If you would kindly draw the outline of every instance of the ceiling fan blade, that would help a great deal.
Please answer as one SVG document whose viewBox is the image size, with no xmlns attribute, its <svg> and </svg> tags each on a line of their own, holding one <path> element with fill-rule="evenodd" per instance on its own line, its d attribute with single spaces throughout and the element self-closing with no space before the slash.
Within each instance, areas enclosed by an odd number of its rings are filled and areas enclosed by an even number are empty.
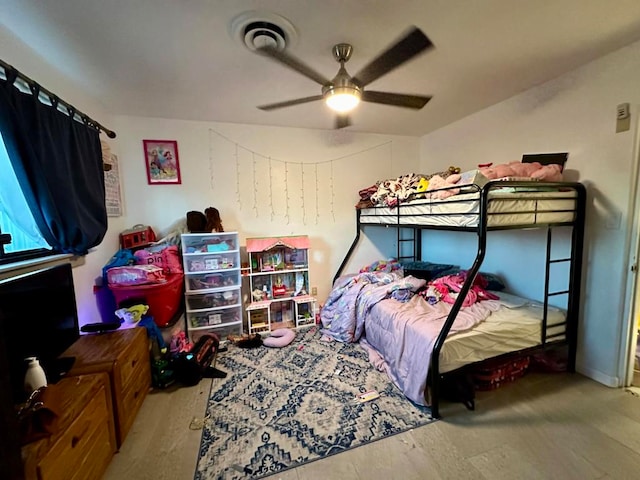
<svg viewBox="0 0 640 480">
<path fill-rule="evenodd" d="M 339 129 L 347 127 L 351 125 L 350 117 L 347 115 L 342 114 L 344 115 L 338 115 L 336 118 L 335 125 L 335 129 Z"/>
<path fill-rule="evenodd" d="M 407 34 L 364 67 L 353 77 L 353 81 L 362 87 L 379 78 L 420 53 L 433 46 L 432 42 L 428 38 L 419 28 L 413 27 Z"/>
<path fill-rule="evenodd" d="M 323 99 L 323 95 L 316 95 L 312 96 L 290 100 L 271 104 L 256 107 L 262 110 L 267 111 L 290 106 L 301 104 Z"/>
<path fill-rule="evenodd" d="M 328 79 L 305 64 L 303 62 L 292 56 L 271 46 L 265 46 L 255 51 L 277 61 L 318 83 L 322 86 L 331 82 Z"/>
<path fill-rule="evenodd" d="M 424 96 L 403 94 L 384 92 L 365 90 L 362 94 L 361 100 L 367 102 L 417 109 L 421 109 L 425 104 L 431 100 L 432 96 Z"/>
</svg>

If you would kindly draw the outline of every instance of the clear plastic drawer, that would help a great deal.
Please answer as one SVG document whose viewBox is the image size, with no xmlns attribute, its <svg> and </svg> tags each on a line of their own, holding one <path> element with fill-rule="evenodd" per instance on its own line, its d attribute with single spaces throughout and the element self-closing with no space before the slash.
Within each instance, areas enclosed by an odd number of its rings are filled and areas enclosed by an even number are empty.
<svg viewBox="0 0 640 480">
<path fill-rule="evenodd" d="M 182 235 L 182 243 L 183 253 L 187 254 L 196 253 L 221 253 L 225 252 L 238 251 L 239 247 L 236 233 L 227 233 L 222 232 L 204 235 L 200 234 L 195 234 L 191 235 L 187 234 Z"/>
<path fill-rule="evenodd" d="M 196 274 L 187 274 L 186 279 L 187 290 L 190 291 L 205 290 L 218 288 L 240 286 L 240 280 L 239 269 L 227 272 L 208 273 Z"/>
<path fill-rule="evenodd" d="M 186 297 L 188 311 L 209 309 L 230 306 L 236 306 L 240 304 L 240 293 L 238 289 L 200 294 L 193 294 Z"/>
<path fill-rule="evenodd" d="M 187 313 L 188 328 L 207 327 L 221 327 L 228 324 L 239 322 L 241 322 L 241 310 L 238 308 L 230 308 L 226 309 L 221 309 L 202 312 L 197 312 Z"/>
<path fill-rule="evenodd" d="M 188 272 L 213 272 L 221 270 L 239 268 L 237 264 L 237 255 L 232 253 L 210 253 L 205 254 L 185 255 L 185 266 Z"/>
</svg>

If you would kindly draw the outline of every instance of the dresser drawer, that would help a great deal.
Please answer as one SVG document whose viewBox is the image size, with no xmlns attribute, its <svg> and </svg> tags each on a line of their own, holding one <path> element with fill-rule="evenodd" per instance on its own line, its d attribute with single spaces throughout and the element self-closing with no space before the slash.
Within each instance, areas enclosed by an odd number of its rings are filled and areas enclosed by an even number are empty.
<svg viewBox="0 0 640 480">
<path fill-rule="evenodd" d="M 126 437 L 145 398 L 150 387 L 150 373 L 149 360 L 146 361 L 147 368 L 138 368 L 134 375 L 130 380 L 128 386 L 123 390 L 121 407 L 121 414 L 119 420 L 122 440 Z"/>
<path fill-rule="evenodd" d="M 131 343 L 129 347 L 123 353 L 118 360 L 118 369 L 119 381 L 122 389 L 125 390 L 129 384 L 141 369 L 149 371 L 150 358 L 149 356 L 148 343 L 145 341 L 137 341 Z"/>
<path fill-rule="evenodd" d="M 75 480 L 100 478 L 111 459 L 116 446 L 112 444 L 110 433 L 111 412 L 109 411 L 106 388 L 102 387 L 58 440 L 41 460 L 38 464 L 38 476 L 40 480 Z"/>
</svg>

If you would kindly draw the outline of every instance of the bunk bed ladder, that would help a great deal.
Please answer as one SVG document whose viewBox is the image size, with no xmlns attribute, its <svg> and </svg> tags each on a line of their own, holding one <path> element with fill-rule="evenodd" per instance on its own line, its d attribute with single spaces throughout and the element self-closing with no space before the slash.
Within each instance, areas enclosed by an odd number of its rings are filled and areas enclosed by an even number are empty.
<svg viewBox="0 0 640 480">
<path fill-rule="evenodd" d="M 547 318 L 549 298 L 553 296 L 567 295 L 567 305 L 564 334 L 569 349 L 567 371 L 575 372 L 579 315 L 581 294 L 581 279 L 584 242 L 584 237 L 586 210 L 586 188 L 581 184 L 575 184 L 576 198 L 575 210 L 576 216 L 571 225 L 572 229 L 571 238 L 571 253 L 569 258 L 551 258 L 551 246 L 552 240 L 551 225 L 547 231 L 547 260 L 545 278 L 545 292 L 543 317 L 542 342 L 544 347 L 550 340 L 557 339 L 558 335 L 546 336 L 547 329 L 555 325 L 547 325 Z M 549 281 L 551 264 L 569 263 L 569 271 L 568 285 L 566 290 L 549 292 Z"/>
<path fill-rule="evenodd" d="M 396 258 L 399 262 L 408 261 L 416 261 L 421 260 L 421 230 L 414 227 L 400 227 L 396 229 L 397 235 L 397 253 Z"/>
<path fill-rule="evenodd" d="M 546 346 L 549 341 L 563 336 L 567 337 L 569 333 L 567 330 L 567 321 L 560 323 L 548 325 L 548 315 L 549 299 L 555 296 L 570 295 L 570 285 L 567 285 L 567 289 L 550 292 L 550 286 L 551 268 L 553 264 L 567 263 L 571 265 L 572 257 L 556 258 L 551 258 L 551 254 L 553 239 L 553 231 L 551 226 L 547 226 L 547 233 L 546 259 L 545 268 L 544 295 L 544 303 L 541 336 L 541 345 Z M 564 331 L 553 335 L 548 335 L 548 329 L 556 326 L 565 326 Z M 568 302 L 567 307 L 570 307 Z"/>
</svg>

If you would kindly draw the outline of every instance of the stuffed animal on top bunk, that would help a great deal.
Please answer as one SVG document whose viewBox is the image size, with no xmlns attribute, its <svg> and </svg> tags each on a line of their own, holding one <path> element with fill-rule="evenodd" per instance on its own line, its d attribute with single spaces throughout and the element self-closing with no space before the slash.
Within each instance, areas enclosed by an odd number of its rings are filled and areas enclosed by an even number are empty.
<svg viewBox="0 0 640 480">
<path fill-rule="evenodd" d="M 443 178 L 438 175 L 433 176 L 429 181 L 427 192 L 425 195 L 426 198 L 443 199 L 458 194 L 460 190 L 459 188 L 449 188 L 458 184 L 461 178 L 461 174 L 457 173 Z"/>
<path fill-rule="evenodd" d="M 502 179 L 528 179 L 552 182 L 563 181 L 562 166 L 555 164 L 543 165 L 538 162 L 525 163 L 517 162 L 510 162 L 505 164 L 494 165 L 490 163 L 489 164 L 479 165 L 478 171 L 489 180 Z M 426 198 L 444 199 L 459 193 L 460 189 L 451 187 L 464 184 L 461 180 L 467 173 L 473 173 L 473 171 L 462 174 L 455 173 L 443 178 L 439 175 L 432 177 L 429 181 L 427 192 L 438 190 L 431 193 L 426 193 Z"/>
<path fill-rule="evenodd" d="M 510 163 L 494 165 L 488 164 L 480 166 L 479 171 L 490 180 L 504 178 L 529 178 L 541 181 L 556 182 L 563 180 L 562 167 L 557 164 L 543 165 L 538 162 L 525 163 L 517 162 L 508 162 Z"/>
<path fill-rule="evenodd" d="M 389 207 L 395 207 L 400 203 L 408 199 L 411 195 L 415 193 L 420 181 L 424 177 L 419 174 L 411 173 L 393 179 L 389 179 L 382 181 L 377 184 L 376 192 L 371 195 L 370 199 L 373 204 L 382 205 Z"/>
</svg>

